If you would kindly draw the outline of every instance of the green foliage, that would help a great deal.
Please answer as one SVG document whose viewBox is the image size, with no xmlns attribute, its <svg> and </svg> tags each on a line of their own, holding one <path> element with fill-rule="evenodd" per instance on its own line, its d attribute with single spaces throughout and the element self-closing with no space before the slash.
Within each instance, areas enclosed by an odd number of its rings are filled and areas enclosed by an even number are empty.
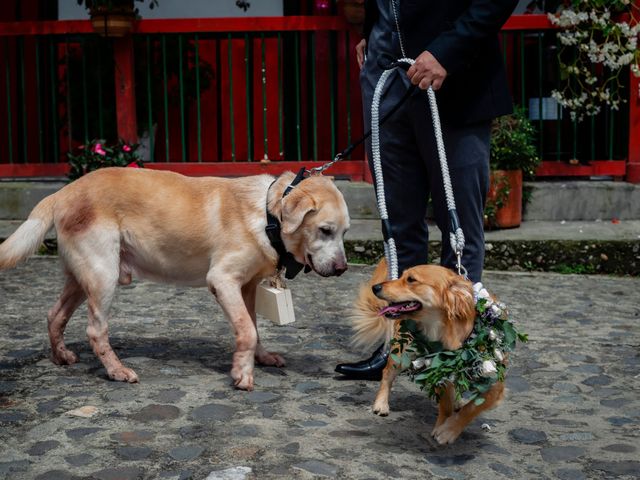
<svg viewBox="0 0 640 480">
<path fill-rule="evenodd" d="M 491 135 L 490 166 L 492 170 L 522 170 L 525 178 L 533 178 L 536 167 L 540 164 L 540 160 L 535 143 L 536 130 L 526 116 L 523 109 L 517 108 L 513 114 L 500 117 L 493 121 Z"/>
<path fill-rule="evenodd" d="M 391 357 L 402 370 L 410 369 L 410 377 L 429 397 L 438 399 L 442 388 L 448 383 L 453 385 L 458 401 L 464 394 L 466 399 L 480 404 L 485 400 L 480 396 L 489 390 L 494 383 L 504 380 L 506 371 L 506 353 L 514 350 L 517 340 L 524 342 L 528 341 L 528 335 L 517 331 L 512 322 L 508 318 L 508 314 L 504 305 L 494 302 L 488 298 L 479 298 L 476 305 L 476 319 L 473 331 L 461 348 L 456 350 L 445 350 L 440 342 L 434 342 L 425 337 L 414 320 L 409 319 L 402 322 L 398 334 L 391 342 Z"/>
<path fill-rule="evenodd" d="M 596 267 L 592 264 L 569 264 L 561 263 L 550 268 L 550 270 L 557 273 L 566 274 L 591 274 L 596 273 Z"/>
<path fill-rule="evenodd" d="M 95 139 L 88 143 L 79 147 L 74 154 L 70 153 L 68 154 L 70 170 L 67 177 L 72 181 L 90 172 L 100 168 L 111 167 L 143 167 L 143 163 L 136 152 L 138 144 L 131 145 L 121 141 L 113 145 L 107 145 L 103 139 Z"/>
</svg>

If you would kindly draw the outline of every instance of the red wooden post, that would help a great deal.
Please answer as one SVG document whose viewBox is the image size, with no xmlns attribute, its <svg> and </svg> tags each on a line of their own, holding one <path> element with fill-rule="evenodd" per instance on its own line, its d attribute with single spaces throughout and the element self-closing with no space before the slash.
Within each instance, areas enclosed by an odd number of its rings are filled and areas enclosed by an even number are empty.
<svg viewBox="0 0 640 480">
<path fill-rule="evenodd" d="M 626 175 L 626 181 L 633 183 L 640 183 L 640 78 L 635 77 L 633 73 L 630 73 L 630 79 L 629 86 L 630 90 L 629 97 L 629 142 Z M 635 4 L 636 8 L 640 7 L 640 0 L 635 0 Z M 632 15 L 634 21 L 638 21 L 636 17 Z"/>
<path fill-rule="evenodd" d="M 114 39 L 115 83 L 115 88 L 118 137 L 129 143 L 137 143 L 138 139 L 137 128 L 135 87 L 134 58 L 133 38 L 130 34 L 123 37 Z"/>
<path fill-rule="evenodd" d="M 626 180 L 631 183 L 640 183 L 640 78 L 635 77 L 632 72 L 630 74 L 629 117 L 629 142 L 626 175 Z"/>
</svg>

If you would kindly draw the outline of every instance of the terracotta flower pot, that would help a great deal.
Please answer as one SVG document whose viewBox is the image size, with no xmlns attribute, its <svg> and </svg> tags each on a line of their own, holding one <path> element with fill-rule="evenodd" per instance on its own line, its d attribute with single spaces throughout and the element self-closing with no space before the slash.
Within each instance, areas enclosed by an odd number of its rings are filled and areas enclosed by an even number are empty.
<svg viewBox="0 0 640 480">
<path fill-rule="evenodd" d="M 503 204 L 495 210 L 495 218 L 488 219 L 489 226 L 500 228 L 512 228 L 520 226 L 522 219 L 522 193 L 523 179 L 521 170 L 496 170 L 491 171 L 490 182 L 490 186 L 488 196 L 488 202 L 499 203 Z"/>
<path fill-rule="evenodd" d="M 91 13 L 91 22 L 95 32 L 104 37 L 122 37 L 128 34 L 133 30 L 133 26 L 135 19 L 135 15 L 133 10 L 129 11 L 126 10 L 112 11 L 97 10 Z"/>
</svg>

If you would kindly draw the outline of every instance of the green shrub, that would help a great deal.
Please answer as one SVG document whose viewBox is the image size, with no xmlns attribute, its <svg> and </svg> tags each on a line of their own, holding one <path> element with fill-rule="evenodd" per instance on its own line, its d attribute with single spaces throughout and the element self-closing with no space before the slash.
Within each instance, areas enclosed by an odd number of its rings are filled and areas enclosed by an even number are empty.
<svg viewBox="0 0 640 480">
<path fill-rule="evenodd" d="M 535 129 L 524 113 L 523 109 L 516 109 L 513 114 L 500 117 L 493 122 L 491 136 L 490 166 L 491 170 L 522 170 L 525 178 L 532 178 L 540 161 L 535 144 Z"/>
<path fill-rule="evenodd" d="M 72 181 L 90 172 L 101 168 L 110 167 L 142 167 L 144 164 L 136 152 L 139 145 L 135 144 L 131 145 L 121 141 L 114 145 L 107 145 L 103 139 L 95 139 L 90 142 L 77 148 L 75 155 L 69 152 L 68 156 L 70 169 L 68 177 Z"/>
</svg>

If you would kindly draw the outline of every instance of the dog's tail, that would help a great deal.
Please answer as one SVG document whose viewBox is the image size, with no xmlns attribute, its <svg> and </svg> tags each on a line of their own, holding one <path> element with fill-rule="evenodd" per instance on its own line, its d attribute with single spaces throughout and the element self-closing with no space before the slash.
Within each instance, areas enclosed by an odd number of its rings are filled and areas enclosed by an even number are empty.
<svg viewBox="0 0 640 480">
<path fill-rule="evenodd" d="M 0 245 L 0 270 L 11 268 L 27 258 L 35 252 L 43 241 L 46 234 L 53 225 L 54 221 L 53 216 L 53 211 L 55 200 L 55 194 L 47 197 L 37 204 L 25 222 L 19 226 L 15 232 Z"/>
<path fill-rule="evenodd" d="M 367 349 L 378 345 L 383 342 L 387 343 L 392 338 L 394 329 L 394 322 L 379 314 L 379 311 L 388 304 L 374 295 L 371 289 L 372 285 L 380 282 L 386 279 L 386 262 L 381 261 L 369 282 L 361 286 L 359 294 L 350 317 L 354 331 L 353 344 L 356 346 Z"/>
</svg>

